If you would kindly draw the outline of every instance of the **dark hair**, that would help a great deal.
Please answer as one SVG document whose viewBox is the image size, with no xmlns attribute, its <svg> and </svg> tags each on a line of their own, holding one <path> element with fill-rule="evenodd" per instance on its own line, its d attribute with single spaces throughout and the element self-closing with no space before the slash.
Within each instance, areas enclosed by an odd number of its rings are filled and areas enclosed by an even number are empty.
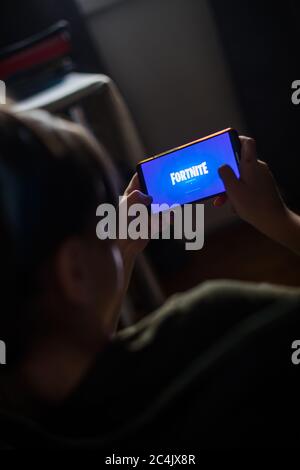
<svg viewBox="0 0 300 470">
<path fill-rule="evenodd" d="M 110 177 L 111 169 L 103 152 L 91 136 L 75 125 L 41 112 L 19 116 L 6 109 L 0 111 L 0 297 L 0 338 L 6 342 L 10 365 L 16 363 L 26 349 L 31 333 L 31 313 L 27 307 L 37 288 L 38 273 L 41 267 L 55 252 L 63 241 L 70 236 L 83 234 L 94 219 L 97 205 L 112 198 L 115 192 Z"/>
</svg>

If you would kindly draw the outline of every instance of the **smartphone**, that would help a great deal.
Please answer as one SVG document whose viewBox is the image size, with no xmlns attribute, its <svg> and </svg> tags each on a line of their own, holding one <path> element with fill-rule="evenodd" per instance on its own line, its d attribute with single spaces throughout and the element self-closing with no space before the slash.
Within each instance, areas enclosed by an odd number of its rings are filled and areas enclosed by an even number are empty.
<svg viewBox="0 0 300 470">
<path fill-rule="evenodd" d="M 199 202 L 224 193 L 225 189 L 222 181 L 218 173 L 218 168 L 225 164 L 229 165 L 239 178 L 240 142 L 236 129 L 228 128 L 200 139 L 142 161 L 136 166 L 142 191 L 152 196 L 152 212 L 155 213 L 163 211 L 158 207 L 165 203 L 169 206 Z"/>
</svg>

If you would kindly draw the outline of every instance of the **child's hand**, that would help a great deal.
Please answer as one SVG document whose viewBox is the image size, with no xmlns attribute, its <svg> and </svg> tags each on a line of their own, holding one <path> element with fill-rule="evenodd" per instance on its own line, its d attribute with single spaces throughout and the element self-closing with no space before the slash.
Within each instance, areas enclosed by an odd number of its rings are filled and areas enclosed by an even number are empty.
<svg viewBox="0 0 300 470">
<path fill-rule="evenodd" d="M 222 206 L 228 197 L 228 199 L 236 213 L 243 219 L 271 238 L 278 239 L 278 235 L 286 221 L 288 211 L 281 197 L 272 174 L 268 168 L 267 164 L 257 159 L 255 140 L 245 137 L 240 137 L 241 145 L 240 179 L 238 179 L 232 169 L 228 166 L 224 165 L 219 170 L 219 174 L 223 182 L 226 189 L 226 195 L 217 197 L 214 202 L 214 206 Z"/>
<path fill-rule="evenodd" d="M 137 255 L 145 249 L 149 241 L 148 239 L 142 239 L 132 240 L 129 238 L 124 239 L 118 239 L 117 242 L 123 261 L 124 271 L 124 294 L 125 294 L 129 284 L 133 268 Z M 150 205 L 152 201 L 151 197 L 141 192 L 138 175 L 135 173 L 124 193 L 120 203 L 119 209 L 120 211 L 121 205 L 126 203 L 127 209 L 134 204 L 142 204 L 146 206 Z M 128 218 L 125 223 L 128 224 Z M 127 225 L 124 230 L 127 231 Z"/>
<path fill-rule="evenodd" d="M 126 202 L 128 208 L 135 204 L 141 204 L 146 206 L 150 205 L 152 201 L 152 197 L 148 195 L 143 193 L 141 190 L 137 173 L 135 173 L 124 193 L 124 194 L 120 203 L 120 206 Z M 126 257 L 135 257 L 139 253 L 144 250 L 147 245 L 149 241 L 144 239 L 133 240 L 129 239 L 123 240 L 117 240 L 122 253 Z"/>
</svg>

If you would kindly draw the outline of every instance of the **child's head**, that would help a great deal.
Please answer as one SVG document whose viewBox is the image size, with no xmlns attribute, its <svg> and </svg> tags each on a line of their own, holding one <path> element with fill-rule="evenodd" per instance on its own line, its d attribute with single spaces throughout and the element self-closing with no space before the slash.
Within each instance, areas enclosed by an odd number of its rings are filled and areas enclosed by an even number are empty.
<svg viewBox="0 0 300 470">
<path fill-rule="evenodd" d="M 96 345 L 102 336 L 110 334 L 115 324 L 115 308 L 120 296 L 122 270 L 118 248 L 111 242 L 96 239 L 96 207 L 101 203 L 111 200 L 113 193 L 106 162 L 100 147 L 84 130 L 75 125 L 41 112 L 18 115 L 3 108 L 0 112 L 0 338 L 7 343 L 8 366 L 20 360 L 30 349 L 34 343 L 51 334 L 72 339 L 83 345 L 88 342 Z"/>
</svg>

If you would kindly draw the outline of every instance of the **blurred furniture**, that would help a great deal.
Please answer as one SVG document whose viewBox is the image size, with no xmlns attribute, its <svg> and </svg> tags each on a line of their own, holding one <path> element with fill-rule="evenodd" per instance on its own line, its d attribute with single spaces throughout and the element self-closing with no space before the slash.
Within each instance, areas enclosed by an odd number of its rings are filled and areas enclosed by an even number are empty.
<svg viewBox="0 0 300 470">
<path fill-rule="evenodd" d="M 11 44 L 22 42 L 26 38 L 31 38 L 45 31 L 50 27 L 63 19 L 67 21 L 70 33 L 72 37 L 72 59 L 76 66 L 76 70 L 81 72 L 92 73 L 105 72 L 103 65 L 88 31 L 76 0 L 27 0 L 25 1 L 15 0 L 1 2 L 0 49 L 4 48 Z"/>
<path fill-rule="evenodd" d="M 39 67 L 40 78 L 36 93 L 26 97 L 22 100 L 16 100 L 13 106 L 17 112 L 21 112 L 39 109 L 44 109 L 63 116 L 89 128 L 101 142 L 110 157 L 109 171 L 113 172 L 116 196 L 120 195 L 134 171 L 136 162 L 143 158 L 145 154 L 128 110 L 117 88 L 109 77 L 99 74 L 88 74 L 72 72 L 70 62 L 67 68 L 60 67 L 54 81 L 51 74 L 43 73 L 42 68 L 49 70 L 49 64 L 53 64 L 54 55 L 53 48 L 53 33 L 56 42 L 61 45 L 56 51 L 60 51 L 55 60 L 55 64 L 65 62 L 67 56 L 70 52 L 70 40 L 67 32 L 61 30 L 67 26 L 60 24 L 55 30 L 50 32 L 50 48 L 53 53 L 48 56 L 48 60 L 43 60 L 37 52 L 49 48 L 49 31 L 45 34 L 35 37 L 33 41 L 28 40 L 20 47 L 10 47 L 9 63 L 5 62 L 2 70 L 8 70 L 7 64 L 18 69 L 17 74 L 10 75 L 18 78 L 22 77 L 22 91 L 27 90 L 26 80 L 31 80 L 32 71 Z M 165 300 L 151 265 L 145 255 L 141 255 L 137 262 L 129 295 L 124 303 L 122 319 L 124 325 L 130 324 L 135 318 L 135 304 L 140 309 L 139 314 L 148 313 L 159 306 Z M 26 56 L 28 58 L 29 70 L 26 69 Z M 10 86 L 8 82 L 8 94 L 10 94 Z M 14 80 L 9 82 L 16 84 Z"/>
<path fill-rule="evenodd" d="M 13 108 L 19 112 L 29 111 L 35 109 L 44 109 L 50 112 L 64 114 L 73 120 L 90 128 L 96 135 L 108 151 L 114 162 L 118 167 L 129 173 L 134 169 L 136 162 L 144 156 L 143 148 L 138 137 L 126 106 L 116 87 L 110 78 L 104 75 L 96 74 L 85 74 L 72 72 L 67 74 L 48 88 L 24 100 L 16 102 Z"/>
<path fill-rule="evenodd" d="M 65 74 L 74 68 L 71 56 L 71 40 L 69 28 L 69 24 L 65 21 L 60 21 L 42 32 L 31 37 L 8 46 L 0 50 L 0 77 L 8 86 L 13 97 L 17 99 L 23 99 L 32 95 L 46 88 L 60 80 Z"/>
</svg>

